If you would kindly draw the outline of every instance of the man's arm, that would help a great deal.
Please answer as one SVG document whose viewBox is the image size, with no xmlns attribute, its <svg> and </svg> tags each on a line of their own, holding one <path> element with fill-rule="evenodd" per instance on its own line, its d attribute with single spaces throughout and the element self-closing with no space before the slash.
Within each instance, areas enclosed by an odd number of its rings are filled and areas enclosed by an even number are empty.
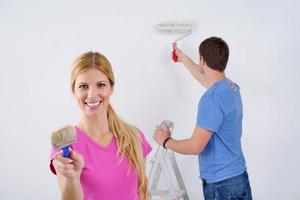
<svg viewBox="0 0 300 200">
<path fill-rule="evenodd" d="M 194 62 L 193 62 L 191 58 L 186 55 L 175 45 L 176 54 L 178 57 L 178 61 L 182 62 L 192 75 L 202 86 L 206 88 L 205 80 L 204 77 L 204 73 L 202 68 L 201 65 L 198 65 Z"/>
<path fill-rule="evenodd" d="M 193 135 L 188 139 L 179 140 L 171 139 L 166 142 L 165 146 L 168 150 L 169 149 L 178 153 L 189 155 L 199 155 L 204 149 L 209 140 L 212 135 L 212 132 L 200 127 L 196 127 L 194 130 Z M 161 129 L 157 128 L 155 131 L 154 136 L 155 141 L 159 144 L 162 145 L 165 139 L 169 137 L 169 133 L 166 132 Z"/>
</svg>

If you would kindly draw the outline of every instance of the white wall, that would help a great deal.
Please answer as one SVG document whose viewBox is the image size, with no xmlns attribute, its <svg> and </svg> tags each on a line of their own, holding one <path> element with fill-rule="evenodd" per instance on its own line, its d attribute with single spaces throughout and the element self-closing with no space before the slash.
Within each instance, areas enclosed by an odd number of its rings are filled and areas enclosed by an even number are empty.
<svg viewBox="0 0 300 200">
<path fill-rule="evenodd" d="M 181 138 L 189 137 L 194 127 L 198 100 L 204 91 L 192 78 L 182 65 L 173 63 L 170 58 L 171 43 L 177 36 L 163 35 L 157 34 L 153 29 L 154 23 L 174 19 L 195 21 L 199 26 L 189 37 L 178 43 L 193 59 L 198 60 L 197 48 L 200 42 L 208 36 L 220 36 L 228 42 L 231 52 L 226 75 L 241 85 L 244 104 L 244 123 L 243 144 L 252 186 L 254 199 L 300 199 L 299 184 L 299 150 L 300 129 L 299 110 L 300 92 L 298 80 L 299 73 L 300 31 L 299 15 L 300 5 L 299 1 L 225 1 L 221 2 L 192 0 L 188 1 L 164 0 L 140 1 L 136 0 L 120 1 L 84 1 L 64 0 L 42 1 L 0 0 L 0 89 L 1 93 L 0 108 L 0 156 L 0 199 L 9 200 L 29 199 L 45 200 L 60 199 L 56 178 L 49 171 L 48 162 L 50 144 L 49 132 L 65 124 L 77 124 L 80 114 L 69 89 L 69 78 L 72 61 L 81 53 L 88 50 L 99 51 L 106 55 L 113 65 L 117 82 L 112 102 L 121 117 L 134 124 L 144 131 L 151 144 L 156 147 L 152 137 L 153 128 L 165 118 L 175 121 L 174 137 Z M 198 178 L 197 156 L 184 156 L 176 154 L 191 200 L 202 199 L 201 182 Z"/>
</svg>

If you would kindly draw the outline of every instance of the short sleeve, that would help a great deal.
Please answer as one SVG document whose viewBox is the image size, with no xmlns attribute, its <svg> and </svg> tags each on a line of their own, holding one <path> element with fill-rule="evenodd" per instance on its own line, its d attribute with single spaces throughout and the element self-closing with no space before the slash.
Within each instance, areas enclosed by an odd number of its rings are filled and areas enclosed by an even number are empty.
<svg viewBox="0 0 300 200">
<path fill-rule="evenodd" d="M 216 133 L 222 123 L 223 121 L 224 115 L 220 107 L 217 103 L 212 96 L 203 96 L 200 101 L 198 106 L 197 125 L 197 126 L 208 130 Z"/>
<path fill-rule="evenodd" d="M 152 151 L 152 147 L 151 146 L 146 139 L 143 132 L 139 131 L 141 140 L 143 153 L 143 157 L 146 158 L 147 155 Z"/>
<path fill-rule="evenodd" d="M 54 157 L 57 152 L 53 147 L 51 147 L 50 154 L 50 164 L 49 165 L 50 169 L 53 174 L 56 174 L 56 172 L 52 162 L 54 158 Z"/>
</svg>

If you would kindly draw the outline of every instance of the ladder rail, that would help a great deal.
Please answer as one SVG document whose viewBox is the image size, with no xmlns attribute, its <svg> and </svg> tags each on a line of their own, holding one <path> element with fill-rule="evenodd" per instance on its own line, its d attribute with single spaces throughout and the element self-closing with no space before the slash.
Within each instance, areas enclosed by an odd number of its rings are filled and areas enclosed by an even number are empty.
<svg viewBox="0 0 300 200">
<path fill-rule="evenodd" d="M 172 199 L 173 200 L 189 200 L 188 194 L 181 175 L 175 156 L 174 152 L 167 150 L 163 148 L 159 145 L 152 161 L 153 161 L 152 165 L 148 179 L 149 179 L 149 186 L 151 199 L 155 196 Z M 159 181 L 161 177 L 161 173 L 163 173 L 164 178 L 166 185 L 167 183 L 168 190 L 159 190 L 157 189 Z M 161 124 L 161 128 L 165 130 L 173 131 L 173 122 L 165 120 Z M 179 188 L 179 191 L 175 189 L 175 187 L 172 182 L 172 176 L 170 168 L 172 168 Z"/>
</svg>

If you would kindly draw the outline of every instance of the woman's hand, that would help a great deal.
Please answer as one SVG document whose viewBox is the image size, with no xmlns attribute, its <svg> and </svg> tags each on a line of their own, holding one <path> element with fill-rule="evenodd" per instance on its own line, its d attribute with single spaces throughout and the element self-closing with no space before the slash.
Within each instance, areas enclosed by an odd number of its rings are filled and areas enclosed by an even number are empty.
<svg viewBox="0 0 300 200">
<path fill-rule="evenodd" d="M 75 150 L 71 150 L 71 154 L 70 158 L 67 158 L 62 156 L 62 152 L 57 153 L 54 158 L 53 163 L 56 172 L 67 178 L 74 179 L 72 178 L 79 179 L 80 179 L 80 177 L 82 170 L 84 166 L 84 160 L 82 156 L 74 151 Z"/>
</svg>

